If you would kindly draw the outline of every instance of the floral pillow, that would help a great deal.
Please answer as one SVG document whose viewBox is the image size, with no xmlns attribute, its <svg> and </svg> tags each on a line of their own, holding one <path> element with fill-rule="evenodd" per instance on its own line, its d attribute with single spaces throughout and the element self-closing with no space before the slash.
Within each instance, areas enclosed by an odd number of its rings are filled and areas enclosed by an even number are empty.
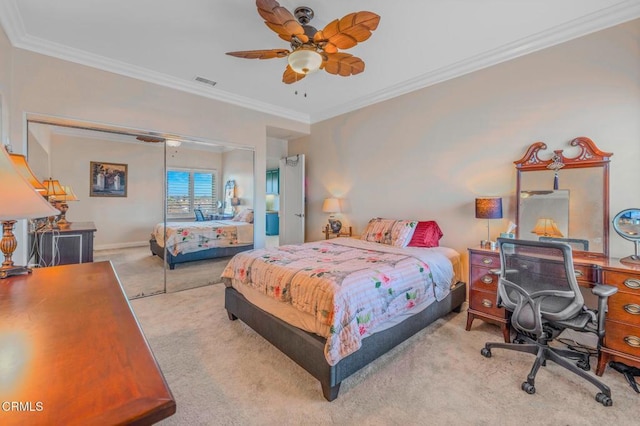
<svg viewBox="0 0 640 426">
<path fill-rule="evenodd" d="M 405 220 L 397 220 L 393 225 L 391 232 L 391 245 L 397 247 L 406 247 L 411 240 L 415 230 L 418 223 L 417 221 Z"/>
<path fill-rule="evenodd" d="M 405 247 L 410 241 L 418 221 L 401 220 L 377 218 L 373 218 L 369 222 L 361 237 L 362 241 L 363 240 L 400 247 Z"/>
<path fill-rule="evenodd" d="M 364 231 L 361 236 L 361 239 L 367 241 L 390 245 L 392 244 L 392 228 L 396 221 L 391 219 L 373 218 L 368 223 Z"/>
<path fill-rule="evenodd" d="M 253 223 L 254 217 L 254 213 L 252 209 L 245 209 L 236 215 L 232 220 L 234 221 L 238 221 L 250 223 Z"/>
</svg>

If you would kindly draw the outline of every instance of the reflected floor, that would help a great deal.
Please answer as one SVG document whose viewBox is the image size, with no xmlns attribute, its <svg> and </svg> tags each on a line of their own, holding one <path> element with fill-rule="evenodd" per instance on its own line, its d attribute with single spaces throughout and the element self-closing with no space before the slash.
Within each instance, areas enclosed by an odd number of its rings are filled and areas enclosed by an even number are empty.
<svg viewBox="0 0 640 426">
<path fill-rule="evenodd" d="M 132 299 L 148 296 L 165 292 L 164 272 L 164 261 L 151 253 L 148 246 L 140 246 L 119 249 L 101 250 L 94 251 L 94 261 L 111 261 L 123 287 L 127 298 Z M 220 275 L 231 257 L 190 262 L 176 265 L 174 270 L 166 270 L 167 277 L 166 292 L 170 293 L 217 283 L 221 281 Z"/>
</svg>

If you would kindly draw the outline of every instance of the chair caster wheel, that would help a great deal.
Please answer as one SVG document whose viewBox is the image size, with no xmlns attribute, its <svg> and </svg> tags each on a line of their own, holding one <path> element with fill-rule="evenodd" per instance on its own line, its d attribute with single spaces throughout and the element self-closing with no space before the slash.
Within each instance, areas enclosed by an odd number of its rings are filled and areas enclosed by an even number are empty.
<svg viewBox="0 0 640 426">
<path fill-rule="evenodd" d="M 579 360 L 576 364 L 578 367 L 585 371 L 590 371 L 590 364 L 588 360 Z"/>
<path fill-rule="evenodd" d="M 491 355 L 491 350 L 485 347 L 481 349 L 481 355 L 487 358 L 490 358 L 492 354 Z"/>
<path fill-rule="evenodd" d="M 521 388 L 524 391 L 529 394 L 534 394 L 535 392 L 535 386 L 526 381 L 522 383 Z"/>
<path fill-rule="evenodd" d="M 597 402 L 601 403 L 603 406 L 607 407 L 612 406 L 613 402 L 611 398 L 603 393 L 601 392 L 597 394 L 596 394 L 595 398 Z"/>
</svg>

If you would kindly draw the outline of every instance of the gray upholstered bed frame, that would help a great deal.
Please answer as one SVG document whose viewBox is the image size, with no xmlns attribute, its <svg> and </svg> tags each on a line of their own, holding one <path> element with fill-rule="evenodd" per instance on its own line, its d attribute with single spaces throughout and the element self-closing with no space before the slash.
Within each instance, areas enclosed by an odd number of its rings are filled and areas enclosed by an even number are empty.
<svg viewBox="0 0 640 426">
<path fill-rule="evenodd" d="M 346 378 L 441 317 L 452 311 L 459 312 L 462 304 L 466 298 L 466 285 L 462 282 L 458 282 L 447 297 L 441 301 L 432 304 L 421 312 L 388 329 L 365 338 L 360 349 L 331 367 L 327 362 L 324 355 L 325 339 L 292 326 L 250 303 L 244 296 L 228 285 L 225 291 L 225 307 L 231 320 L 240 319 L 320 381 L 324 397 L 329 401 L 337 398 L 342 380 Z"/>
<path fill-rule="evenodd" d="M 230 257 L 240 252 L 253 249 L 253 244 L 247 245 L 227 247 L 214 247 L 190 253 L 174 255 L 170 252 L 166 252 L 166 257 L 164 248 L 158 244 L 156 240 L 152 238 L 149 242 L 152 254 L 156 255 L 165 260 L 171 270 L 174 270 L 176 264 L 200 260 L 211 259 L 223 257 Z"/>
</svg>

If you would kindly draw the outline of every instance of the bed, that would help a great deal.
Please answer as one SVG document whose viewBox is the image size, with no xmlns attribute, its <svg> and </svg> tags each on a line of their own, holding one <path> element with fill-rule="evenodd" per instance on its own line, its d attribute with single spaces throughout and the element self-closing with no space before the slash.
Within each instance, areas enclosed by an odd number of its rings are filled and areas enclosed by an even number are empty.
<svg viewBox="0 0 640 426">
<path fill-rule="evenodd" d="M 232 256 L 243 251 L 253 249 L 253 224 L 248 222 L 235 220 L 212 220 L 208 221 L 170 222 L 166 224 L 160 223 L 155 226 L 151 235 L 150 244 L 151 253 L 165 260 L 171 270 L 178 264 L 194 261 Z"/>
<path fill-rule="evenodd" d="M 225 307 L 231 320 L 240 319 L 269 341 L 320 381 L 324 397 L 330 401 L 337 398 L 342 380 L 346 378 L 439 318 L 452 311 L 458 312 L 466 298 L 466 285 L 462 281 L 460 255 L 455 250 L 444 247 L 400 247 L 354 238 L 341 238 L 268 249 L 258 249 L 238 254 L 229 262 L 222 275 L 225 286 Z"/>
</svg>

